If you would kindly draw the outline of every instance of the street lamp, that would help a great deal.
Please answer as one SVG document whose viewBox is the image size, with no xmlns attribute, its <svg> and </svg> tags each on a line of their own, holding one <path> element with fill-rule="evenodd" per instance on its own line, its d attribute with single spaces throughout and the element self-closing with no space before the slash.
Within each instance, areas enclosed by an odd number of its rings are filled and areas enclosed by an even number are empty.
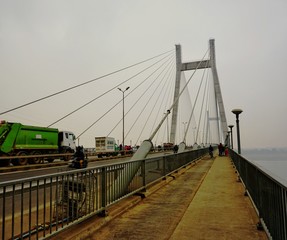
<svg viewBox="0 0 287 240">
<path fill-rule="evenodd" d="M 124 139 L 124 125 L 125 127 L 124 122 L 124 118 L 125 114 L 124 109 L 124 93 L 131 87 L 128 87 L 124 90 L 123 90 L 120 88 L 117 89 L 122 92 L 123 96 L 122 100 L 123 104 L 123 125 L 122 140 L 122 150 L 125 150 Z"/>
<path fill-rule="evenodd" d="M 240 109 L 233 109 L 232 112 L 233 113 L 236 115 L 236 119 L 237 135 L 238 149 L 238 153 L 241 154 L 240 138 L 239 122 L 239 113 L 240 115 L 243 111 Z"/>
<path fill-rule="evenodd" d="M 234 125 L 229 125 L 228 127 L 230 128 L 231 138 L 231 149 L 233 149 L 233 136 L 232 127 L 233 129 Z"/>
</svg>

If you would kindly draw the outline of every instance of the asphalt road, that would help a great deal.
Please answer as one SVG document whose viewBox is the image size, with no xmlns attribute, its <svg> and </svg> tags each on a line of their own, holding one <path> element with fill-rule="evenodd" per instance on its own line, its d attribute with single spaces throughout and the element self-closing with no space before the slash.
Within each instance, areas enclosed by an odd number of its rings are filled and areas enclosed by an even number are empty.
<svg viewBox="0 0 287 240">
<path fill-rule="evenodd" d="M 0 173 L 0 180 L 1 184 L 3 182 L 15 180 L 28 178 L 38 176 L 49 175 L 55 173 L 72 170 L 71 168 L 70 168 L 66 165 L 62 166 L 58 166 L 45 168 L 35 169 L 26 170 L 14 172 Z M 129 161 L 131 157 L 127 157 L 125 158 L 105 159 L 105 158 L 94 161 L 89 162 L 88 165 L 90 167 L 98 167 L 103 166 L 108 164 L 112 164 L 124 162 Z M 156 153 L 150 154 L 149 153 L 148 158 L 164 156 L 163 155 L 171 154 L 171 152 L 158 152 L 160 153 Z M 90 157 L 94 159 L 91 160 L 95 160 L 95 157 Z"/>
</svg>

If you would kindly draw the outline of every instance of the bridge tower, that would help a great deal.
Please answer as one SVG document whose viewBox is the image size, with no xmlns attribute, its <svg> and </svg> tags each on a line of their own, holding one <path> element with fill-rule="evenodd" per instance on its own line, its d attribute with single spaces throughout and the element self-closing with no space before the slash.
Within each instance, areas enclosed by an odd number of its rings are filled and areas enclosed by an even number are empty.
<svg viewBox="0 0 287 240">
<path fill-rule="evenodd" d="M 178 116 L 178 107 L 179 103 L 178 99 L 180 91 L 180 87 L 181 71 L 182 62 L 181 49 L 181 45 L 176 45 L 176 77 L 174 93 L 174 99 L 173 101 L 175 104 L 173 108 L 171 124 L 170 138 L 170 142 L 175 143 L 176 132 Z"/>
<path fill-rule="evenodd" d="M 174 95 L 174 107 L 172 113 L 172 119 L 170 135 L 170 142 L 175 143 L 178 115 L 178 106 L 179 102 L 178 100 L 180 89 L 180 84 L 181 72 L 184 71 L 194 70 L 207 68 L 211 68 L 213 78 L 215 99 L 216 109 L 216 117 L 207 119 L 212 122 L 213 120 L 217 121 L 218 136 L 219 136 L 218 142 L 222 139 L 226 137 L 228 130 L 226 118 L 222 96 L 216 67 L 215 48 L 214 39 L 210 39 L 209 41 L 210 55 L 210 59 L 200 61 L 196 61 L 184 63 L 182 63 L 181 52 L 181 46 L 176 44 L 176 75 Z M 220 129 L 220 125 L 222 129 L 224 137 L 221 132 Z"/>
<path fill-rule="evenodd" d="M 181 63 L 181 46 L 176 44 L 176 81 L 175 88 L 174 101 L 172 107 L 172 121 L 170 137 L 171 142 L 175 143 L 176 128 L 177 122 L 179 96 L 180 92 L 180 77 L 182 71 L 192 70 L 206 68 L 212 68 L 213 78 L 214 83 L 215 87 L 215 92 L 216 100 L 218 111 L 216 111 L 217 115 L 218 129 L 219 129 L 219 118 L 221 121 L 221 124 L 225 133 L 227 134 L 227 125 L 221 92 L 216 69 L 215 60 L 214 40 L 210 40 L 210 60 L 206 60 L 186 63 Z M 138 160 L 146 158 L 151 149 L 153 145 L 152 140 L 155 135 L 167 117 L 171 110 L 168 110 L 164 117 L 161 121 L 158 126 L 150 137 L 150 138 L 142 142 L 141 146 L 139 148 L 134 154 L 130 160 Z M 121 196 L 140 167 L 141 163 L 139 161 L 138 164 L 132 165 L 129 174 L 123 178 L 123 182 L 119 176 L 114 183 L 117 187 L 114 188 L 118 190 L 114 194 L 115 199 L 120 196 Z M 185 143 L 179 145 L 179 152 L 183 151 L 185 147 Z M 220 117 L 220 118 L 218 116 L 219 111 Z"/>
</svg>

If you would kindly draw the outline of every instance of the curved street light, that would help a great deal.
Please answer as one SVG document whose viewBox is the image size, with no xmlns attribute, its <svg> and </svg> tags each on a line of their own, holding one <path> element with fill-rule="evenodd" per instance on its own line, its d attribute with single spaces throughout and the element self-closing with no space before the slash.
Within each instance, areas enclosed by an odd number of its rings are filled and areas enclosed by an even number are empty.
<svg viewBox="0 0 287 240">
<path fill-rule="evenodd" d="M 122 148 L 123 152 L 125 150 L 124 139 L 124 125 L 125 127 L 124 120 L 125 115 L 124 106 L 124 98 L 125 98 L 124 96 L 125 92 L 131 87 L 128 87 L 124 90 L 123 90 L 120 88 L 117 89 L 122 92 L 123 96 L 122 100 L 123 104 L 123 125 L 122 140 Z"/>
<path fill-rule="evenodd" d="M 233 129 L 234 125 L 229 125 L 228 127 L 230 128 L 231 138 L 231 149 L 233 149 L 233 134 L 232 127 Z"/>
<path fill-rule="evenodd" d="M 233 109 L 232 112 L 233 113 L 236 115 L 236 119 L 237 135 L 238 149 L 238 153 L 241 154 L 241 151 L 240 138 L 239 122 L 239 116 L 243 111 L 240 109 Z"/>
</svg>

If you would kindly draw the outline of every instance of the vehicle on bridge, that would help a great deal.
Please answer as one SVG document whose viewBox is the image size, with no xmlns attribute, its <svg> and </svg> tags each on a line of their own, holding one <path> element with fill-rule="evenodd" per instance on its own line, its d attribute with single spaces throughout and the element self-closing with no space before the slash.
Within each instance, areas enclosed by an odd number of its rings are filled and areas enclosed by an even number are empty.
<svg viewBox="0 0 287 240">
<path fill-rule="evenodd" d="M 52 154 L 67 153 L 74 153 L 76 148 L 75 140 L 75 136 L 72 132 L 68 131 L 60 131 L 56 128 L 52 128 L 33 126 L 24 125 L 20 123 L 16 123 L 1 121 L 0 124 L 0 156 L 4 157 L 7 156 L 19 156 L 19 158 L 8 159 L 4 159 L 0 160 L 0 166 L 8 166 L 11 161 L 13 165 L 37 164 L 43 162 L 43 157 L 21 158 L 21 156 L 34 155 Z M 62 159 L 69 160 L 72 156 L 66 156 Z M 52 162 L 55 158 L 47 158 L 48 162 Z"/>
<path fill-rule="evenodd" d="M 163 143 L 163 147 L 164 151 L 173 150 L 174 144 L 169 142 L 167 143 Z"/>
<path fill-rule="evenodd" d="M 116 156 L 119 154 L 120 150 L 114 138 L 112 137 L 95 137 L 95 145 L 96 155 L 100 158 L 102 158 L 104 156 L 108 157 L 111 156 Z"/>
<path fill-rule="evenodd" d="M 97 158 L 102 158 L 103 156 L 107 157 L 114 156 L 114 157 L 119 155 L 120 153 L 122 156 L 128 154 L 133 154 L 135 150 L 129 145 L 125 145 L 123 149 L 122 145 L 118 146 L 118 145 L 113 137 L 95 137 L 95 155 L 99 157 Z"/>
</svg>

